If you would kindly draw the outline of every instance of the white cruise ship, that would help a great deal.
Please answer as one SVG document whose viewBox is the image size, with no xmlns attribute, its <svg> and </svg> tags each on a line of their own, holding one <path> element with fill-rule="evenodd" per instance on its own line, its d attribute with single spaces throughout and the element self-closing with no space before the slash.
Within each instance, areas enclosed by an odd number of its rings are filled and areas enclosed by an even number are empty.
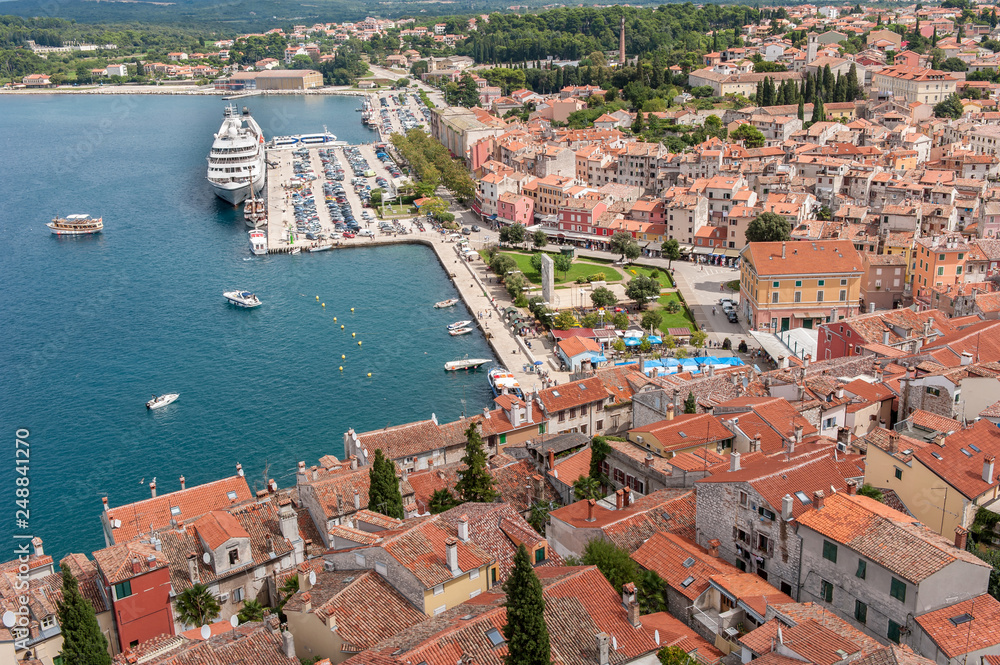
<svg viewBox="0 0 1000 665">
<path fill-rule="evenodd" d="M 260 192 L 265 183 L 265 143 L 261 129 L 245 106 L 240 114 L 236 106 L 228 105 L 225 110 L 223 123 L 214 140 L 208 160 L 207 177 L 216 194 L 233 205 L 238 205 L 251 196 L 251 187 L 254 195 Z"/>
</svg>

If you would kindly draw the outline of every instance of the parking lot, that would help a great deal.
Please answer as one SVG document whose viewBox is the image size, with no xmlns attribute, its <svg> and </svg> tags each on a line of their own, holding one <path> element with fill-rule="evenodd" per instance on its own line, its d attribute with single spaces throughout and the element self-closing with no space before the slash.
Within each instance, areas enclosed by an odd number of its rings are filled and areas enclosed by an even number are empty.
<svg viewBox="0 0 1000 665">
<path fill-rule="evenodd" d="M 421 101 L 416 93 L 408 91 L 392 91 L 379 94 L 376 109 L 380 121 L 378 127 L 382 140 L 386 142 L 392 133 L 404 133 L 412 129 L 422 126 L 426 128 L 430 121 L 430 110 Z"/>
</svg>

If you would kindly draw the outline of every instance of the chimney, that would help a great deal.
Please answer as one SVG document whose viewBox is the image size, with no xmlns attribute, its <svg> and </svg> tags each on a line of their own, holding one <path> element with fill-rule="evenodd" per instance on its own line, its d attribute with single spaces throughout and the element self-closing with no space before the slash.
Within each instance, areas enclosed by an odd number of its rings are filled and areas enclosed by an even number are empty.
<svg viewBox="0 0 1000 665">
<path fill-rule="evenodd" d="M 456 576 L 462 573 L 458 563 L 457 540 L 450 536 L 446 541 L 446 550 L 447 562 L 453 576 Z"/>
<path fill-rule="evenodd" d="M 651 453 L 647 452 L 643 463 L 646 468 L 650 468 L 653 460 L 653 456 Z"/>
<path fill-rule="evenodd" d="M 318 466 L 314 465 L 310 467 L 310 475 L 312 480 L 314 481 L 318 480 L 319 475 L 319 471 Z"/>
<path fill-rule="evenodd" d="M 857 495 L 857 481 L 847 481 L 847 491 L 848 495 L 852 496 Z"/>
<path fill-rule="evenodd" d="M 874 313 L 876 308 L 876 303 L 874 302 L 870 302 L 868 306 L 869 308 L 869 313 Z"/>
<path fill-rule="evenodd" d="M 757 452 L 761 450 L 761 442 L 762 438 L 759 432 L 755 434 L 754 439 L 752 444 L 752 448 L 750 452 Z"/>
<path fill-rule="evenodd" d="M 816 510 L 821 510 L 824 506 L 825 493 L 822 490 L 818 490 L 813 492 L 813 505 Z"/>
<path fill-rule="evenodd" d="M 794 500 L 790 494 L 786 494 L 782 500 L 782 508 L 781 512 L 782 520 L 787 522 L 787 521 L 791 520 L 793 514 Z"/>
<path fill-rule="evenodd" d="M 286 498 L 280 501 L 278 515 L 279 515 L 280 529 L 282 537 L 290 541 L 295 541 L 299 536 L 297 524 L 297 517 L 290 500 Z"/>
<path fill-rule="evenodd" d="M 666 420 L 671 421 L 674 419 L 675 414 L 674 405 L 670 403 L 667 408 Z"/>
<path fill-rule="evenodd" d="M 358 466 L 358 462 L 357 457 L 352 455 L 350 458 L 350 469 L 353 470 L 357 470 Z"/>
<path fill-rule="evenodd" d="M 312 607 L 311 602 L 311 593 L 305 591 L 301 596 L 303 611 L 306 612 L 310 612 Z"/>
<path fill-rule="evenodd" d="M 147 568 L 151 570 L 155 568 L 157 563 L 155 555 L 148 555 L 146 559 Z"/>
<path fill-rule="evenodd" d="M 623 490 L 620 489 L 616 491 L 616 510 L 622 510 L 623 506 L 623 494 L 624 496 Z"/>
<path fill-rule="evenodd" d="M 288 659 L 296 659 L 295 653 L 294 640 L 292 634 L 288 631 L 284 631 L 282 634 L 282 651 Z"/>
<path fill-rule="evenodd" d="M 404 506 L 404 512 L 406 519 L 409 519 L 416 516 L 418 513 L 418 507 L 416 503 L 412 501 Z"/>
<path fill-rule="evenodd" d="M 181 491 L 186 489 L 186 483 L 185 478 L 183 475 L 179 477 L 180 487 Z"/>
<path fill-rule="evenodd" d="M 138 574 L 142 572 L 142 560 L 136 557 L 131 558 L 131 562 L 133 574 Z"/>
<path fill-rule="evenodd" d="M 710 378 L 715 376 L 715 366 L 713 365 L 709 365 L 708 370 L 708 375 Z"/>
<path fill-rule="evenodd" d="M 803 362 L 804 368 L 808 368 L 810 364 L 812 358 L 811 354 L 807 353 L 804 357 Z"/>
<path fill-rule="evenodd" d="M 531 475 L 531 484 L 534 498 L 536 502 L 541 502 L 543 495 L 543 484 L 544 480 L 541 475 L 537 474 Z"/>
<path fill-rule="evenodd" d="M 244 474 L 241 463 L 237 463 L 236 465 L 237 475 L 243 478 Z"/>
<path fill-rule="evenodd" d="M 721 544 L 720 540 L 716 539 L 712 539 L 708 541 L 708 554 L 713 557 L 718 558 L 719 554 L 719 548 Z"/>
<path fill-rule="evenodd" d="M 961 366 L 971 365 L 973 360 L 973 356 L 969 351 L 965 351 L 961 353 L 961 358 L 960 362 Z"/>
<path fill-rule="evenodd" d="M 511 423 L 514 428 L 517 428 L 521 426 L 521 412 L 516 401 L 512 401 L 510 413 L 510 417 Z"/>
<path fill-rule="evenodd" d="M 103 510 L 106 512 L 109 511 L 109 505 L 108 498 L 106 497 L 102 497 Z"/>
<path fill-rule="evenodd" d="M 40 537 L 34 537 L 31 542 L 33 547 L 35 556 L 40 557 L 44 556 L 43 542 Z"/>
<path fill-rule="evenodd" d="M 839 427 L 838 430 L 837 441 L 845 446 L 845 450 L 850 442 L 850 428 L 846 427 Z"/>
<path fill-rule="evenodd" d="M 741 469 L 740 462 L 740 458 L 741 456 L 739 452 L 733 452 L 730 456 L 730 471 L 733 472 L 739 471 Z"/>
<path fill-rule="evenodd" d="M 634 583 L 629 582 L 622 585 L 622 605 L 627 608 L 636 598 L 636 587 Z"/>
<path fill-rule="evenodd" d="M 306 469 L 304 461 L 298 461 L 297 478 L 297 483 L 306 481 Z"/>
<path fill-rule="evenodd" d="M 627 508 L 631 505 L 632 499 L 631 488 L 626 487 L 622 489 L 623 493 L 623 507 Z"/>
<path fill-rule="evenodd" d="M 992 455 L 987 455 L 984 459 L 982 474 L 983 481 L 991 485 L 994 481 L 994 465 L 995 457 Z"/>
<path fill-rule="evenodd" d="M 782 355 L 779 355 L 778 360 L 779 367 L 782 369 L 788 369 L 788 358 Z"/>
<path fill-rule="evenodd" d="M 786 259 L 786 243 L 782 241 L 782 249 L 781 258 L 782 260 Z"/>
<path fill-rule="evenodd" d="M 890 340 L 890 331 L 888 330 L 884 330 L 882 334 L 882 344 L 884 345 L 888 345 Z"/>
<path fill-rule="evenodd" d="M 468 542 L 469 538 L 469 519 L 467 515 L 464 514 L 460 516 L 457 528 L 458 534 L 458 538 L 463 542 Z"/>
<path fill-rule="evenodd" d="M 555 463 L 555 457 L 553 449 L 549 449 L 547 453 L 548 461 L 548 466 L 549 470 L 554 469 Z"/>
<path fill-rule="evenodd" d="M 156 485 L 155 480 L 149 484 L 149 488 L 151 492 L 151 497 L 154 498 L 156 497 Z"/>
<path fill-rule="evenodd" d="M 596 501 L 593 499 L 588 499 L 588 515 L 586 521 L 588 522 L 592 522 L 596 521 L 595 512 Z"/>
<path fill-rule="evenodd" d="M 187 559 L 189 575 L 190 580 L 192 584 L 197 584 L 200 582 L 200 578 L 198 566 L 198 562 L 197 553 L 192 552 L 187 555 Z"/>
<path fill-rule="evenodd" d="M 964 550 L 966 549 L 967 545 L 968 530 L 960 526 L 956 527 L 955 534 L 954 544 L 957 549 Z"/>
<path fill-rule="evenodd" d="M 531 393 L 525 393 L 525 403 L 526 407 L 525 414 L 525 422 L 529 424 L 533 421 L 533 405 L 534 395 Z"/>
<path fill-rule="evenodd" d="M 797 424 L 794 428 L 794 437 L 795 443 L 800 444 L 802 441 L 804 428 L 801 424 Z"/>
<path fill-rule="evenodd" d="M 597 649 L 597 665 L 610 665 L 610 659 L 609 655 L 610 645 L 610 637 L 608 634 L 601 632 L 596 635 Z"/>
<path fill-rule="evenodd" d="M 360 496 L 359 490 L 355 489 L 353 495 L 354 507 L 356 511 L 361 509 L 361 505 Z"/>
<path fill-rule="evenodd" d="M 837 398 L 839 399 L 843 399 L 845 395 L 845 393 L 844 389 L 842 385 L 838 385 L 835 393 Z"/>
</svg>

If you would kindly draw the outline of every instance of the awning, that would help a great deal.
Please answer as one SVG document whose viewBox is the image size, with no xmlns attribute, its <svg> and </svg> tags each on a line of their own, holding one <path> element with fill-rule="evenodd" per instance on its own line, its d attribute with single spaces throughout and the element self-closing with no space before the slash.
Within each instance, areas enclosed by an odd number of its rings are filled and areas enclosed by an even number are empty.
<svg viewBox="0 0 1000 665">
<path fill-rule="evenodd" d="M 652 335 L 648 337 L 648 339 L 651 344 L 662 344 L 662 341 L 661 337 Z"/>
<path fill-rule="evenodd" d="M 624 340 L 624 344 L 630 347 L 639 346 L 641 343 L 641 339 L 637 337 L 625 337 Z"/>
<path fill-rule="evenodd" d="M 793 314 L 793 318 L 800 319 L 808 319 L 823 318 L 828 314 L 825 312 L 798 312 Z"/>
<path fill-rule="evenodd" d="M 726 257 L 734 258 L 739 256 L 741 250 L 733 249 L 726 249 L 724 253 Z"/>
<path fill-rule="evenodd" d="M 712 253 L 712 249 L 705 247 L 693 247 L 692 253 L 700 255 L 707 255 Z"/>
<path fill-rule="evenodd" d="M 590 358 L 591 362 L 606 362 L 607 358 L 603 354 L 591 353 Z"/>
</svg>

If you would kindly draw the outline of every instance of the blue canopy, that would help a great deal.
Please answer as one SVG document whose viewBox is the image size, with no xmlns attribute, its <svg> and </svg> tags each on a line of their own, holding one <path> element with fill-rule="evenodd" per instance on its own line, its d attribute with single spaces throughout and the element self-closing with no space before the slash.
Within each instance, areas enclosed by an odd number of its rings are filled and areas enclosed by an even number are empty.
<svg viewBox="0 0 1000 665">
<path fill-rule="evenodd" d="M 720 364 L 720 359 L 715 357 L 704 356 L 706 357 L 700 357 L 694 358 L 699 365 Z"/>
<path fill-rule="evenodd" d="M 590 353 L 590 360 L 593 362 L 606 362 L 607 358 L 602 354 L 594 353 Z"/>
<path fill-rule="evenodd" d="M 677 366 L 681 364 L 679 360 L 675 358 L 666 358 L 661 360 L 662 366 L 667 367 L 673 367 Z"/>
<path fill-rule="evenodd" d="M 641 339 L 637 337 L 625 337 L 624 340 L 625 345 L 630 347 L 639 346 L 641 343 Z"/>
<path fill-rule="evenodd" d="M 687 367 L 697 367 L 698 364 L 696 360 L 691 358 L 684 358 L 679 360 L 679 365 Z"/>
<path fill-rule="evenodd" d="M 662 344 L 662 338 L 659 336 L 651 335 L 647 338 L 651 344 Z"/>
<path fill-rule="evenodd" d="M 638 364 L 637 361 L 631 360 L 633 361 L 629 361 L 617 362 L 613 364 L 616 366 L 621 366 Z"/>
<path fill-rule="evenodd" d="M 663 367 L 663 363 L 659 360 L 649 360 L 645 362 L 645 368 L 656 368 Z"/>
</svg>

